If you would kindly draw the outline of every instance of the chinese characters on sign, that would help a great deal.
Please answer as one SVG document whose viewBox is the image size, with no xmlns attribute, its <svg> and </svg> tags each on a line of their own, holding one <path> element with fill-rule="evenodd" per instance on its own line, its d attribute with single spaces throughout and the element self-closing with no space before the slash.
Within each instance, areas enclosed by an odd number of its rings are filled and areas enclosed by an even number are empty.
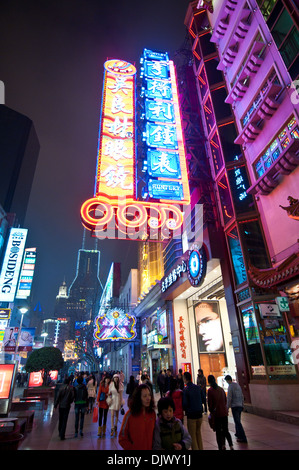
<svg viewBox="0 0 299 470">
<path fill-rule="evenodd" d="M 161 291 L 164 292 L 175 282 L 176 282 L 178 278 L 180 278 L 183 273 L 187 271 L 187 266 L 184 260 L 181 263 L 174 268 L 172 270 L 167 276 L 163 278 L 161 286 Z"/>
<path fill-rule="evenodd" d="M 186 349 L 187 347 L 184 333 L 185 329 L 184 324 L 184 320 L 182 316 L 180 316 L 178 320 L 179 324 L 179 337 L 180 343 L 179 343 L 181 355 L 181 358 L 186 359 Z"/>
<path fill-rule="evenodd" d="M 81 208 L 82 224 L 99 238 L 103 238 L 164 240 L 173 236 L 174 232 L 183 225 L 182 205 L 190 204 L 190 193 L 178 98 L 174 65 L 165 54 L 146 51 L 145 72 L 147 79 L 147 96 L 144 105 L 145 110 L 148 153 L 144 157 L 142 147 L 136 145 L 136 121 L 143 118 L 136 111 L 136 68 L 128 62 L 114 59 L 106 61 L 104 65 L 105 70 L 102 103 L 94 197 L 85 201 Z M 144 164 L 149 166 L 146 179 L 142 168 Z M 140 155 L 136 155 L 137 148 Z"/>
</svg>

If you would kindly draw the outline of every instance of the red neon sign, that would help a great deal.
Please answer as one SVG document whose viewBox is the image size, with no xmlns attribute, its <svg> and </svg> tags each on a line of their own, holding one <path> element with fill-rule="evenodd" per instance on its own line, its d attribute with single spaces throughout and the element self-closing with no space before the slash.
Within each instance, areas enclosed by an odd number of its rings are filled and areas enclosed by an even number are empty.
<svg viewBox="0 0 299 470">
<path fill-rule="evenodd" d="M 31 372 L 29 376 L 29 380 L 28 385 L 30 387 L 38 387 L 43 385 L 43 373 L 42 371 L 39 371 L 35 372 Z M 57 380 L 58 376 L 58 371 L 51 371 L 50 370 L 49 375 L 52 381 Z"/>
</svg>

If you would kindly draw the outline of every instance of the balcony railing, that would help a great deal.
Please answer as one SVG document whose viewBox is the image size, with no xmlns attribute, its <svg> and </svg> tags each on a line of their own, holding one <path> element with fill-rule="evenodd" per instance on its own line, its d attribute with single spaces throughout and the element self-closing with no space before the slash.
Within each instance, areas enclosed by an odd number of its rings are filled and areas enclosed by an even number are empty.
<svg viewBox="0 0 299 470">
<path fill-rule="evenodd" d="M 236 77 L 234 83 L 228 96 L 224 102 L 232 104 L 235 101 L 241 101 L 249 86 L 250 78 L 256 74 L 262 63 L 264 59 L 265 44 L 259 41 L 255 41 L 246 61 Z"/>
<path fill-rule="evenodd" d="M 258 95 L 253 102 L 250 108 L 242 120 L 243 129 L 235 140 L 235 144 L 241 144 L 244 142 L 249 143 L 254 141 L 262 129 L 264 120 L 269 120 L 274 115 L 280 104 L 277 100 L 277 98 L 282 90 L 282 85 L 278 83 L 277 75 L 274 72 L 267 80 L 262 87 Z"/>
</svg>

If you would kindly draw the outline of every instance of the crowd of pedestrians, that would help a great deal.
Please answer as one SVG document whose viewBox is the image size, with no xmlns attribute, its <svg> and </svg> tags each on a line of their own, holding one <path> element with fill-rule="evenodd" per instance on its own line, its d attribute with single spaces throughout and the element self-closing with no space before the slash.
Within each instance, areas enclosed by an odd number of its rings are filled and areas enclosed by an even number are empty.
<svg viewBox="0 0 299 470">
<path fill-rule="evenodd" d="M 59 416 L 58 431 L 61 439 L 65 439 L 65 434 L 70 407 L 74 402 L 75 418 L 75 437 L 83 435 L 84 421 L 86 413 L 92 413 L 94 422 L 98 422 L 98 438 L 105 438 L 108 414 L 110 410 L 111 428 L 111 438 L 117 438 L 121 447 L 126 450 L 203 450 L 201 431 L 203 414 L 209 413 L 209 423 L 214 432 L 219 450 L 226 450 L 226 440 L 233 451 L 232 438 L 228 429 L 228 413 L 231 408 L 236 430 L 237 441 L 246 443 L 247 439 L 241 421 L 241 415 L 244 404 L 241 387 L 228 376 L 224 377 L 228 384 L 228 390 L 227 395 L 222 387 L 218 385 L 214 376 L 210 375 L 206 378 L 200 368 L 194 384 L 190 373 L 179 370 L 178 375 L 173 375 L 171 369 L 161 371 L 158 375 L 155 390 L 160 392 L 160 398 L 156 405 L 154 397 L 154 387 L 147 373 L 140 371 L 135 378 L 132 374 L 124 387 L 125 379 L 123 371 L 103 372 L 100 376 L 93 373 L 89 374 L 82 372 L 66 378 L 57 395 L 54 405 L 54 409 L 59 408 Z M 119 435 L 118 428 L 119 414 L 123 415 Z M 127 396 L 127 412 L 124 411 L 125 399 L 125 392 Z M 183 424 L 186 416 L 186 426 Z"/>
</svg>

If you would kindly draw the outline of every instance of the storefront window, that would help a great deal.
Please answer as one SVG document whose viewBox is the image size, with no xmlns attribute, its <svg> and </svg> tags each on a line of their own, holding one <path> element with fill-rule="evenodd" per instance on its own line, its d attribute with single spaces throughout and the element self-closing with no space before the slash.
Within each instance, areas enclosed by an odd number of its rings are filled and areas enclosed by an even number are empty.
<svg viewBox="0 0 299 470">
<path fill-rule="evenodd" d="M 296 379 L 296 373 L 295 366 L 293 362 L 292 353 L 287 336 L 287 332 L 282 315 L 275 312 L 275 315 L 261 315 L 261 322 L 260 320 L 261 327 L 260 332 L 265 354 L 267 370 L 267 373 L 270 380 L 275 380 Z"/>
<path fill-rule="evenodd" d="M 250 261 L 252 265 L 260 269 L 269 268 L 269 261 L 267 255 L 266 247 L 263 238 L 260 225 L 258 220 L 248 220 L 250 221 L 243 222 L 239 224 L 240 236 L 243 242 L 244 248 Z"/>
<path fill-rule="evenodd" d="M 249 364 L 253 378 L 256 379 L 262 379 L 266 378 L 266 373 L 263 360 L 262 354 L 257 323 L 254 312 L 253 306 L 252 305 L 245 307 L 241 310 L 246 339 Z"/>
</svg>

